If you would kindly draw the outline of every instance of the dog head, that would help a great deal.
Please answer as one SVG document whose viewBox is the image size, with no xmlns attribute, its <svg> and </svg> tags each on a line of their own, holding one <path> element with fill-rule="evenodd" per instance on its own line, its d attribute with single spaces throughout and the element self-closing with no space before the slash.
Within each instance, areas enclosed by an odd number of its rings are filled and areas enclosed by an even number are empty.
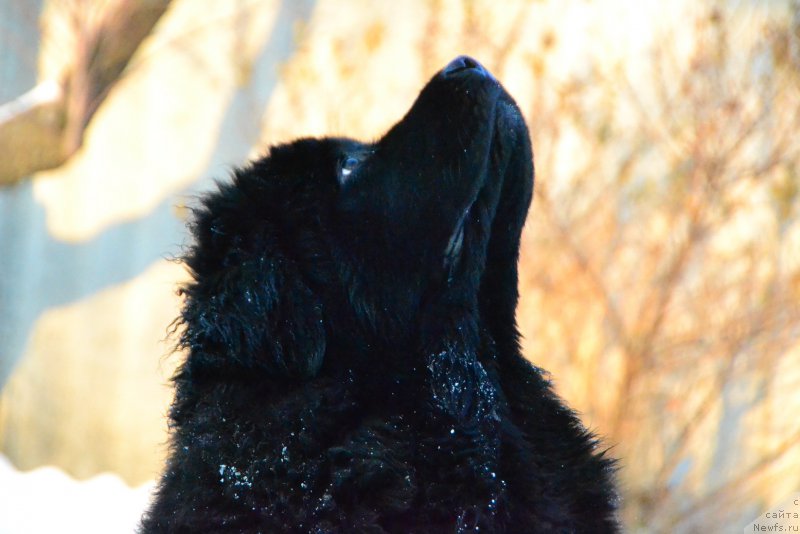
<svg viewBox="0 0 800 534">
<path fill-rule="evenodd" d="M 404 118 L 374 144 L 340 138 L 304 139 L 272 148 L 267 156 L 234 173 L 233 179 L 205 197 L 194 221 L 195 243 L 185 258 L 194 280 L 185 287 L 183 344 L 191 350 L 194 365 L 209 368 L 234 365 L 295 379 L 316 375 L 330 346 L 365 347 L 404 344 L 418 335 L 419 317 L 432 307 L 468 310 L 485 321 L 493 335 L 515 338 L 514 315 L 517 298 L 517 265 L 519 241 L 533 187 L 532 157 L 527 128 L 515 103 L 493 76 L 472 58 L 458 57 L 430 80 Z"/>
</svg>

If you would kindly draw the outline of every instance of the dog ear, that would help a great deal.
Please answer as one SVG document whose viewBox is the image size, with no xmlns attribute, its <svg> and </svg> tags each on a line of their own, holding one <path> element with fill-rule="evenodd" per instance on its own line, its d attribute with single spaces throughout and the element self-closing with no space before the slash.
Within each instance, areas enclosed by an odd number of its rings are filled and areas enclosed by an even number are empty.
<svg viewBox="0 0 800 534">
<path fill-rule="evenodd" d="M 315 375 L 321 366 L 326 346 L 326 337 L 321 304 L 303 277 L 297 264 L 280 250 L 278 231 L 253 205 L 253 198 L 233 183 L 205 198 L 203 208 L 196 211 L 193 229 L 196 242 L 184 259 L 194 279 L 182 289 L 185 301 L 180 320 L 185 328 L 181 337 L 181 345 L 189 350 L 189 364 L 194 369 L 240 368 L 264 371 L 275 376 L 293 378 L 308 378 Z"/>
</svg>

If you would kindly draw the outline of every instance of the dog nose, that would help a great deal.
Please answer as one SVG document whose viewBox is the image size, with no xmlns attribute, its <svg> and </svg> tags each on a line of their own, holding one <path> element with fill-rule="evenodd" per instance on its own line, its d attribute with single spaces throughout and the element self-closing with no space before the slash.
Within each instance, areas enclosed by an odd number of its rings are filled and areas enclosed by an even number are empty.
<svg viewBox="0 0 800 534">
<path fill-rule="evenodd" d="M 459 72 L 470 70 L 475 70 L 481 74 L 489 76 L 488 71 L 476 60 L 468 56 L 462 55 L 451 61 L 442 71 L 442 75 L 447 76 L 451 76 Z"/>
</svg>

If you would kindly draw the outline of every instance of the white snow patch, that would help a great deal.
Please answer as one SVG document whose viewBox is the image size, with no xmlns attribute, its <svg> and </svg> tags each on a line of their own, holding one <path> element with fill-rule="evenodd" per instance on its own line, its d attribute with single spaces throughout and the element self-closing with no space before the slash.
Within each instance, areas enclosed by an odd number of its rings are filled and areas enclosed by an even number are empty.
<svg viewBox="0 0 800 534">
<path fill-rule="evenodd" d="M 17 534 L 61 532 L 102 533 L 106 534 L 135 532 L 140 519 L 149 502 L 155 484 L 149 483 L 132 489 L 117 475 L 105 473 L 84 481 L 75 480 L 56 467 L 42 467 L 26 472 L 17 471 L 5 456 L 0 456 L 0 534 Z"/>
</svg>

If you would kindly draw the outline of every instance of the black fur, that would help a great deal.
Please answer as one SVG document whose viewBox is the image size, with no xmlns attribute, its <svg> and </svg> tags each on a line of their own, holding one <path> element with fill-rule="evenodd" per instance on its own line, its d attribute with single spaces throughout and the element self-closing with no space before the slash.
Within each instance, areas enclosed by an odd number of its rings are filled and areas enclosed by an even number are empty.
<svg viewBox="0 0 800 534">
<path fill-rule="evenodd" d="M 182 342 L 189 354 L 175 378 L 176 396 L 170 415 L 173 434 L 171 455 L 153 504 L 143 521 L 143 532 L 439 533 L 444 532 L 616 532 L 612 463 L 596 450 L 597 442 L 555 395 L 541 371 L 521 357 L 515 320 L 519 240 L 534 186 L 529 135 L 517 106 L 494 78 L 473 60 L 462 56 L 430 80 L 405 118 L 374 144 L 344 139 L 305 139 L 273 148 L 268 156 L 235 173 L 233 180 L 205 198 L 193 226 L 196 243 L 185 258 L 194 280 L 185 287 Z"/>
</svg>

